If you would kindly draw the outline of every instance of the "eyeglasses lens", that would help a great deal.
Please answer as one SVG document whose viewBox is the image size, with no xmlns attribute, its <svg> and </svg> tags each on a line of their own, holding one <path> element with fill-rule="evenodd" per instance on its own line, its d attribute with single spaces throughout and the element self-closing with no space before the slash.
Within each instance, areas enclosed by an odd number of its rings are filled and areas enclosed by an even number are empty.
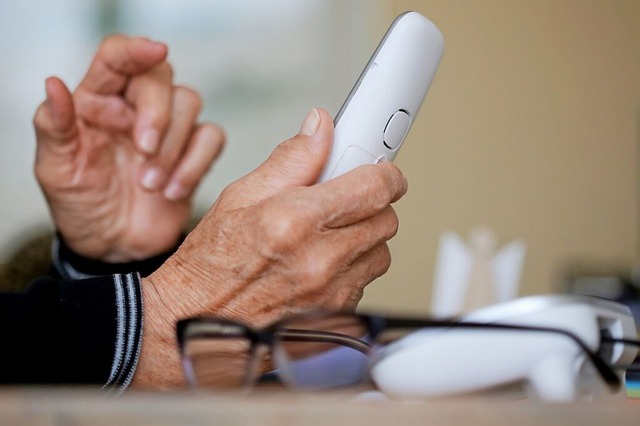
<svg viewBox="0 0 640 426">
<path fill-rule="evenodd" d="M 248 385 L 251 359 L 251 342 L 243 336 L 236 337 L 223 337 L 219 338 L 211 337 L 186 339 L 184 349 L 184 365 L 187 376 L 192 385 L 203 388 L 230 389 L 238 389 Z"/>
<path fill-rule="evenodd" d="M 349 386 L 364 383 L 368 376 L 368 358 L 370 347 L 366 323 L 357 317 L 345 315 L 332 315 L 292 319 L 277 330 L 274 352 L 275 362 L 279 369 L 280 378 L 288 384 L 299 388 L 316 390 Z"/>
</svg>

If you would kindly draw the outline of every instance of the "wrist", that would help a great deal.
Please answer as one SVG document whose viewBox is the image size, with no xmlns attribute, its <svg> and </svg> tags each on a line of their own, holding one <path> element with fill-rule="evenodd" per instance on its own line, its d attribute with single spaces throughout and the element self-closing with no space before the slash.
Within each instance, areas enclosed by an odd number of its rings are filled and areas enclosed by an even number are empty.
<svg viewBox="0 0 640 426">
<path fill-rule="evenodd" d="M 103 275 L 110 275 L 120 273 L 138 272 L 142 277 L 147 276 L 160 267 L 177 249 L 184 238 L 184 235 L 180 236 L 178 242 L 169 250 L 141 260 L 127 260 L 120 262 L 111 262 L 103 258 L 94 258 L 83 255 L 75 251 L 65 240 L 58 231 L 52 245 L 52 258 L 55 268 L 62 277 L 66 279 L 80 279 Z"/>
<path fill-rule="evenodd" d="M 192 273 L 193 266 L 191 262 L 185 262 L 180 251 L 172 256 L 157 270 L 142 280 L 142 291 L 145 309 L 145 322 L 140 360 L 136 374 L 131 385 L 140 388 L 171 389 L 184 387 L 185 383 L 176 336 L 176 324 L 178 320 L 190 317 L 205 315 L 211 312 L 210 294 L 201 284 L 204 280 Z"/>
<path fill-rule="evenodd" d="M 131 384 L 134 388 L 157 389 L 173 389 L 180 388 L 185 386 L 184 374 L 181 366 L 179 350 L 175 333 L 175 324 L 181 316 L 177 311 L 177 307 L 171 303 L 179 299 L 163 294 L 164 284 L 162 278 L 152 273 L 151 277 L 143 278 L 141 287 L 144 303 L 145 317 L 139 363 Z"/>
</svg>

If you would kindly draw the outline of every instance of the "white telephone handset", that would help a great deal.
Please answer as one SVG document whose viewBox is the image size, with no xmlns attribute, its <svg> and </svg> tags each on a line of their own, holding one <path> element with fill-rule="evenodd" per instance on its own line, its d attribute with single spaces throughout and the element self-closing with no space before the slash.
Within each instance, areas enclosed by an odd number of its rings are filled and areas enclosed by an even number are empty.
<svg viewBox="0 0 640 426">
<path fill-rule="evenodd" d="M 392 24 L 369 61 L 334 120 L 335 133 L 332 151 L 318 182 L 322 182 L 340 175 L 362 164 L 372 164 L 382 161 L 392 161 L 395 157 L 417 115 L 433 79 L 442 56 L 444 43 L 442 35 L 433 23 L 417 12 L 408 12 L 399 16 Z"/>
</svg>

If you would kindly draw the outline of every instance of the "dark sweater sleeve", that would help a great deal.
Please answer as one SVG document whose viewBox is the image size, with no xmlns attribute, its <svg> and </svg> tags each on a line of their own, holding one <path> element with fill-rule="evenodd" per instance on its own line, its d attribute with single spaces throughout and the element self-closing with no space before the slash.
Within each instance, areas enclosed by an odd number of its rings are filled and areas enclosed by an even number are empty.
<svg viewBox="0 0 640 426">
<path fill-rule="evenodd" d="M 0 338 L 3 343 L 0 353 L 0 384 L 99 384 L 108 390 L 121 391 L 127 388 L 133 378 L 138 360 L 142 336 L 143 314 L 140 280 L 139 274 L 116 274 L 75 281 L 67 281 L 44 278 L 34 281 L 25 294 L 0 294 Z"/>
</svg>

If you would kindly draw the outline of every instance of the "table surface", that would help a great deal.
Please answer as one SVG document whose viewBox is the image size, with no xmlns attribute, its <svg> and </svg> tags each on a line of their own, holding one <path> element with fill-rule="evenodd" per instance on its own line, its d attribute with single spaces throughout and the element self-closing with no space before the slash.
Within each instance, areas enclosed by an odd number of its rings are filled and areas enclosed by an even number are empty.
<svg viewBox="0 0 640 426">
<path fill-rule="evenodd" d="M 187 391 L 177 392 L 144 392 L 130 391 L 123 395 L 109 396 L 95 390 L 79 389 L 60 389 L 0 388 L 0 425 L 161 425 L 333 425 L 363 426 L 419 424 L 438 425 L 512 425 L 521 426 L 547 424 L 578 425 L 640 425 L 640 400 L 620 398 L 565 404 L 554 404 L 531 400 L 475 397 L 440 399 L 413 402 L 384 400 L 377 398 L 364 398 L 360 395 L 336 392 L 320 394 L 295 393 L 280 391 L 265 391 L 244 395 L 200 393 Z"/>
</svg>

